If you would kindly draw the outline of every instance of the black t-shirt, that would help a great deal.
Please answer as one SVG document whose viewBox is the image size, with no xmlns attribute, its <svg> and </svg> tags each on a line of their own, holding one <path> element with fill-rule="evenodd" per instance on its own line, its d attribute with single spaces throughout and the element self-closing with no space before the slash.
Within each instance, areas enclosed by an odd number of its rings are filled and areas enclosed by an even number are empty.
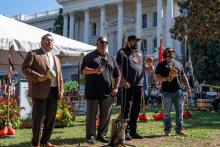
<svg viewBox="0 0 220 147">
<path fill-rule="evenodd" d="M 111 55 L 107 54 L 106 57 L 102 57 L 97 50 L 94 51 L 86 55 L 83 59 L 83 61 L 81 67 L 81 71 L 86 67 L 95 69 L 105 64 L 103 67 L 103 73 L 99 75 L 95 74 L 85 75 L 85 98 L 87 99 L 91 99 L 96 100 L 106 98 L 110 96 L 112 88 L 112 78 L 115 78 L 120 76 L 120 72 L 116 63 Z M 106 63 L 103 63 L 103 58 L 107 59 L 104 62 Z"/>
<path fill-rule="evenodd" d="M 182 89 L 182 84 L 181 77 L 185 74 L 184 71 L 183 67 L 181 63 L 175 60 L 174 61 L 172 67 L 170 67 L 169 66 L 166 60 L 163 61 L 157 65 L 155 72 L 155 74 L 158 74 L 162 76 L 160 77 L 168 77 L 169 73 L 171 69 L 172 68 L 174 68 L 178 70 L 178 76 L 174 78 L 173 79 L 170 83 L 169 81 L 162 82 L 161 87 L 161 91 L 164 92 L 175 92 L 179 90 L 180 89 Z"/>
<path fill-rule="evenodd" d="M 133 86 L 143 86 L 143 77 L 144 73 L 143 68 L 143 54 L 141 50 L 137 49 L 132 49 L 127 46 L 128 47 L 119 50 L 117 55 L 116 60 L 119 66 L 122 66 L 123 70 L 122 69 L 123 74 L 123 78 Z"/>
</svg>

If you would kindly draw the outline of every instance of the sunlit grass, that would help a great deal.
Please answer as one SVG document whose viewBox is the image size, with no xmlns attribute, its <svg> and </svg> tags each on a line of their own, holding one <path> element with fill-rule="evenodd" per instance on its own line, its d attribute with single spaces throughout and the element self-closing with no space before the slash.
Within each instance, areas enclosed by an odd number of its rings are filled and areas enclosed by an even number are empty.
<svg viewBox="0 0 220 147">
<path fill-rule="evenodd" d="M 152 138 L 158 139 L 158 146 L 191 146 L 187 143 L 198 142 L 202 141 L 207 140 L 214 135 L 216 131 L 219 131 L 220 127 L 220 120 L 219 113 L 211 114 L 205 111 L 197 111 L 195 110 L 191 111 L 193 115 L 191 119 L 184 120 L 184 127 L 185 131 L 190 136 L 186 137 L 175 136 L 175 113 L 172 113 L 172 123 L 173 127 L 172 132 L 172 137 L 163 137 L 163 121 L 154 121 L 152 115 L 154 112 L 158 112 L 161 110 L 157 108 L 149 108 L 145 110 L 147 111 L 146 115 L 152 119 L 148 122 L 138 122 L 138 132 L 145 137 L 146 140 Z M 83 146 L 87 146 L 85 138 L 85 116 L 77 116 L 74 123 L 74 127 L 62 128 L 56 128 L 54 129 L 51 141 L 56 144 L 62 147 Z M 0 138 L 0 146 L 21 147 L 30 147 L 30 141 L 32 136 L 31 132 L 31 128 L 27 129 L 22 129 L 16 130 L 17 132 L 16 137 L 12 138 Z M 114 108 L 112 118 L 116 117 L 119 111 L 119 108 Z M 134 145 L 137 146 L 142 146 L 147 147 L 148 145 L 140 143 L 139 144 L 137 140 Z M 104 145 L 98 142 L 97 141 L 97 146 Z M 110 130 L 108 134 L 110 136 Z"/>
</svg>

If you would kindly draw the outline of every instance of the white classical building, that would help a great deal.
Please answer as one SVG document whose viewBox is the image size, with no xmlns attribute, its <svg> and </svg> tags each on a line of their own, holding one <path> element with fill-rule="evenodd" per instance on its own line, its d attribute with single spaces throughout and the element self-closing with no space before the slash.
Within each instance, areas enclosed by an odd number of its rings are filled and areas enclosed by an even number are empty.
<svg viewBox="0 0 220 147">
<path fill-rule="evenodd" d="M 109 43 L 109 51 L 112 55 L 116 55 L 118 49 L 122 47 L 123 30 L 126 30 L 126 36 L 134 34 L 141 38 L 143 36 L 148 54 L 152 54 L 155 48 L 159 47 L 160 42 L 160 38 L 162 35 L 164 47 L 171 47 L 175 49 L 178 57 L 181 58 L 182 47 L 181 42 L 172 39 L 169 30 L 174 24 L 174 17 L 180 15 L 177 4 L 176 4 L 175 0 L 55 0 L 63 6 L 64 18 L 63 35 L 70 38 L 95 45 L 97 37 L 102 36 L 107 34 L 108 39 Z"/>
<path fill-rule="evenodd" d="M 159 47 L 161 35 L 162 36 L 163 42 L 164 47 L 171 47 L 175 49 L 179 59 L 183 59 L 184 53 L 184 48 L 181 42 L 172 39 L 169 30 L 174 24 L 174 17 L 180 15 L 177 4 L 176 4 L 175 0 L 55 0 L 63 6 L 64 18 L 63 35 L 70 38 L 83 42 L 95 45 L 96 41 L 99 36 L 107 35 L 109 43 L 109 51 L 114 57 L 116 54 L 118 49 L 120 49 L 122 45 L 123 31 L 125 30 L 127 36 L 133 34 L 139 37 L 143 37 L 145 41 L 145 47 L 147 50 L 147 54 L 152 54 L 155 48 Z M 37 13 L 30 15 L 18 15 L 13 17 L 26 23 L 40 28 L 46 30 L 51 31 L 56 18 L 59 14 L 59 9 L 43 12 Z M 71 71 L 77 69 L 78 65 L 76 64 L 71 64 L 68 66 L 63 66 L 67 74 L 65 77 L 70 77 L 70 73 L 77 74 L 77 71 Z"/>
<path fill-rule="evenodd" d="M 19 14 L 13 17 L 13 18 L 24 22 L 31 25 L 45 30 L 50 31 L 53 29 L 55 20 L 59 14 L 59 9 L 54 9 L 56 10 L 49 10 L 45 12 L 34 13 L 34 14 L 29 15 Z"/>
</svg>

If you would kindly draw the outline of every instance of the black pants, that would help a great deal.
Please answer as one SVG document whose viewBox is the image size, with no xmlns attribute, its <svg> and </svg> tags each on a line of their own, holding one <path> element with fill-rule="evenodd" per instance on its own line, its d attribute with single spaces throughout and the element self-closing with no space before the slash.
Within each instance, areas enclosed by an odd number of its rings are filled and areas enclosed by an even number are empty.
<svg viewBox="0 0 220 147">
<path fill-rule="evenodd" d="M 219 103 L 220 103 L 220 98 L 218 98 L 212 102 L 213 108 L 216 112 L 217 111 Z"/>
<path fill-rule="evenodd" d="M 32 112 L 32 129 L 33 137 L 31 142 L 33 146 L 36 146 L 40 144 L 46 144 L 50 139 L 55 122 L 56 113 L 57 109 L 58 93 L 58 89 L 56 86 L 55 88 L 51 87 L 48 97 L 46 99 L 32 98 L 33 105 Z M 43 131 L 41 131 L 41 130 L 43 126 Z"/>
<path fill-rule="evenodd" d="M 141 97 L 143 90 L 142 91 L 142 86 L 135 86 L 128 89 L 124 89 L 123 92 L 122 109 L 122 114 L 124 118 L 125 119 L 126 119 L 130 118 L 128 122 L 128 125 L 125 132 L 127 133 L 134 134 L 136 133 L 137 127 L 137 121 L 139 114 L 140 111 Z M 129 118 L 129 114 L 130 112 L 130 116 Z"/>
</svg>

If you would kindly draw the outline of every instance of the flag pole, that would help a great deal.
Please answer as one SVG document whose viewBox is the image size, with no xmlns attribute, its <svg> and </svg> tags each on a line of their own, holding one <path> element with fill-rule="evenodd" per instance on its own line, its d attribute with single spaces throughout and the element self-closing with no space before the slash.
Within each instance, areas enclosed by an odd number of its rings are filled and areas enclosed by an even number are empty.
<svg viewBox="0 0 220 147">
<path fill-rule="evenodd" d="M 146 74 L 147 73 L 143 70 L 144 81 L 143 86 L 143 91 L 141 95 L 141 113 L 142 111 L 141 115 L 140 113 L 138 117 L 140 121 L 144 121 L 147 122 L 151 119 L 145 114 L 145 92 L 147 89 Z M 145 56 L 146 54 L 144 46 L 144 34 L 142 30 L 141 37 L 141 50 L 143 54 L 143 61 L 144 65 L 146 61 L 146 56 Z"/>
<path fill-rule="evenodd" d="M 7 76 L 7 87 L 6 91 L 7 95 L 7 118 L 6 127 L 8 130 L 8 132 L 6 136 L 11 137 L 15 135 L 15 131 L 12 127 L 11 125 L 10 127 L 10 110 L 9 106 L 11 93 L 10 92 L 10 88 L 12 84 L 12 80 L 13 70 L 15 69 L 13 64 L 12 61 L 12 52 L 13 44 L 12 46 L 10 42 L 9 46 L 9 50 L 8 59 L 9 64 Z"/>
<path fill-rule="evenodd" d="M 184 37 L 184 43 L 185 41 L 184 45 L 185 43 L 186 55 L 186 62 L 190 64 L 191 62 L 190 52 L 188 46 L 188 38 L 187 33 Z M 186 119 L 191 117 L 192 115 L 190 111 L 189 110 L 189 97 L 187 94 L 185 98 L 186 98 L 186 109 L 183 114 L 183 117 L 186 118 Z M 189 65 L 190 70 L 192 67 L 192 65 Z M 192 75 L 193 77 L 193 72 L 191 74 L 192 74 L 191 77 Z M 192 70 L 193 71 L 193 68 Z"/>
<path fill-rule="evenodd" d="M 164 60 L 163 57 L 163 45 L 162 34 L 160 34 L 160 42 L 159 51 L 158 55 L 159 53 L 158 58 L 158 63 L 162 62 Z M 163 106 L 163 100 L 162 103 L 162 111 L 158 113 L 153 114 L 153 117 L 155 121 L 159 120 L 163 120 L 164 119 Z M 160 85 L 161 87 L 161 83 L 159 83 Z"/>
</svg>

